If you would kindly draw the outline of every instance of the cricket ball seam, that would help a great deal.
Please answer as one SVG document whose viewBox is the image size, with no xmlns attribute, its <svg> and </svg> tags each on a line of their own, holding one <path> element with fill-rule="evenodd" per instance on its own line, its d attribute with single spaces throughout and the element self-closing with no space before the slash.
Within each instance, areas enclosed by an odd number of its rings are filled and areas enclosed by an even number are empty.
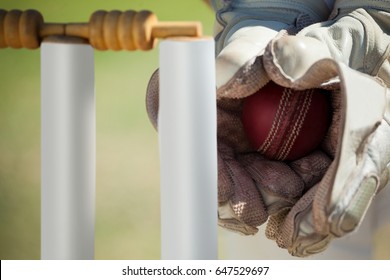
<svg viewBox="0 0 390 280">
<path fill-rule="evenodd" d="M 278 152 L 277 159 L 282 160 L 286 159 L 290 153 L 292 148 L 294 145 L 299 135 L 303 125 L 306 119 L 306 116 L 310 108 L 312 99 L 312 94 L 313 90 L 302 92 L 296 93 L 294 94 L 299 94 L 299 99 L 303 98 L 303 102 L 298 102 L 303 105 L 296 108 L 299 109 L 294 112 L 294 117 L 293 126 L 291 126 L 291 131 L 289 134 L 289 138 L 283 143 Z M 285 90 L 291 91 L 291 89 L 286 88 Z M 295 117 L 297 118 L 295 121 Z"/>
<path fill-rule="evenodd" d="M 288 124 L 292 123 L 296 123 L 298 115 L 297 114 L 297 109 L 296 107 L 299 102 L 297 102 L 297 96 L 292 94 L 294 93 L 289 89 L 284 88 L 282 95 L 288 97 L 286 101 L 286 105 L 285 105 L 287 109 L 286 116 L 284 116 L 283 121 L 284 126 L 281 131 L 278 132 L 279 137 L 278 138 L 278 143 L 274 145 L 274 148 L 272 152 L 278 160 L 284 159 L 281 155 L 281 150 L 283 149 L 283 145 L 288 145 L 285 140 L 287 135 L 291 136 L 292 134 L 293 127 L 292 127 Z M 291 139 L 289 138 L 286 140 L 288 141 Z"/>
<path fill-rule="evenodd" d="M 286 107 L 288 103 L 287 101 L 286 103 L 286 98 L 288 102 L 289 97 L 289 93 L 285 95 L 283 94 L 276 113 L 274 123 L 273 121 L 272 126 L 268 134 L 266 139 L 263 144 L 258 150 L 260 152 L 265 154 L 271 145 L 273 143 L 278 131 L 281 130 L 278 128 L 280 128 L 282 121 L 282 116 L 284 116 L 286 112 Z"/>
</svg>

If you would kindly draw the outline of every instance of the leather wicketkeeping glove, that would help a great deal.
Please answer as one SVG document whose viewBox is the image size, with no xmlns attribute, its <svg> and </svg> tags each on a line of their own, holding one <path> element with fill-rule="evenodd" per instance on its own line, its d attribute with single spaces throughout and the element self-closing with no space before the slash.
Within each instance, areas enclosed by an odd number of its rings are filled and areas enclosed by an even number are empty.
<svg viewBox="0 0 390 280">
<path fill-rule="evenodd" d="M 241 120 L 242 102 L 244 98 L 254 93 L 270 81 L 263 66 L 263 57 L 264 51 L 269 42 L 282 30 L 290 34 L 294 34 L 299 30 L 314 22 L 322 21 L 328 18 L 330 12 L 324 1 L 293 1 L 289 0 L 279 1 L 255 1 L 211 1 L 216 12 L 216 47 L 218 127 L 219 207 L 219 223 L 222 227 L 245 234 L 254 234 L 258 231 L 257 227 L 266 221 L 269 215 L 274 215 L 285 209 L 289 209 L 304 193 L 320 180 L 331 162 L 330 156 L 320 149 L 297 161 L 289 163 L 267 159 L 250 147 L 242 126 Z"/>
</svg>

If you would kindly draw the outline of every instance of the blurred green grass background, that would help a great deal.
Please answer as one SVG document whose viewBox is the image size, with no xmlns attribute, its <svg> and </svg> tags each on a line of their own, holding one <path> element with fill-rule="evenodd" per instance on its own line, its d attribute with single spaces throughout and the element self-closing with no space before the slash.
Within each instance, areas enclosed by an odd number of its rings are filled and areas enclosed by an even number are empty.
<svg viewBox="0 0 390 280">
<path fill-rule="evenodd" d="M 145 92 L 149 78 L 158 65 L 158 49 L 147 52 L 138 51 L 134 52 L 103 52 L 95 51 L 95 71 L 97 106 L 97 180 L 96 203 L 95 259 L 158 259 L 160 255 L 159 167 L 157 134 L 149 122 L 145 109 Z M 24 50 L 0 49 L 0 259 L 40 259 L 40 50 Z M 153 11 L 161 21 L 194 20 L 202 22 L 205 35 L 211 35 L 214 16 L 208 7 L 200 0 L 181 1 L 177 0 L 131 0 L 51 1 L 47 0 L 35 1 L 0 0 L 0 9 L 38 9 L 43 15 L 46 22 L 86 22 L 94 11 L 100 9 L 108 10 L 147 9 Z"/>
</svg>

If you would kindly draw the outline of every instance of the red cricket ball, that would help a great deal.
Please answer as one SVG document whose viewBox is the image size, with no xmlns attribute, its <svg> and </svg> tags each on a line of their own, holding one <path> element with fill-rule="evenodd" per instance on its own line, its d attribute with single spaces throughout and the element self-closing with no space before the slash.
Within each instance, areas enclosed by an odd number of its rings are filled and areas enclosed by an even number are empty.
<svg viewBox="0 0 390 280">
<path fill-rule="evenodd" d="M 254 94 L 244 100 L 242 115 L 242 121 L 244 129 L 249 141 L 253 147 L 268 158 L 278 160 L 294 160 L 302 157 L 306 155 L 317 148 L 324 138 L 330 125 L 331 115 L 331 107 L 328 94 L 325 90 L 313 89 L 299 91 L 283 87 L 271 82 Z"/>
</svg>

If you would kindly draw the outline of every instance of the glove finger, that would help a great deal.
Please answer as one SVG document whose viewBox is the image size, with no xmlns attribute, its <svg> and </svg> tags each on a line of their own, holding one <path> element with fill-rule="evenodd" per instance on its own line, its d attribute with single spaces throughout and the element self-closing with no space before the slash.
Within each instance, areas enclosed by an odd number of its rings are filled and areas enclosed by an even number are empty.
<svg viewBox="0 0 390 280">
<path fill-rule="evenodd" d="M 276 241 L 278 237 L 280 230 L 280 228 L 289 212 L 291 208 L 285 208 L 277 213 L 270 216 L 267 222 L 266 228 L 265 230 L 265 234 L 268 239 Z"/>
<path fill-rule="evenodd" d="M 220 189 L 220 214 L 219 212 L 220 219 L 225 220 L 234 219 L 239 221 L 254 228 L 258 227 L 267 220 L 268 216 L 263 200 L 254 182 L 247 171 L 243 168 L 239 162 L 229 156 L 225 157 L 221 154 L 220 159 L 222 164 L 219 170 L 219 178 L 221 178 L 218 183 L 218 189 Z M 229 196 L 229 201 L 227 202 L 227 196 Z M 230 210 L 226 211 L 226 206 Z"/>
<path fill-rule="evenodd" d="M 307 156 L 289 163 L 290 167 L 298 174 L 303 181 L 305 186 L 303 192 L 305 192 L 319 182 L 320 182 L 323 177 L 328 169 L 332 161 L 330 157 L 320 150 L 316 150 Z"/>
<path fill-rule="evenodd" d="M 232 161 L 234 157 L 231 148 L 226 145 L 219 144 L 218 149 L 218 201 L 221 205 L 221 203 L 226 203 L 234 194 L 234 184 L 232 183 L 233 179 L 229 171 L 229 166 L 225 162 L 228 158 Z"/>
<path fill-rule="evenodd" d="M 290 206 L 301 196 L 305 186 L 303 181 L 286 163 L 279 161 L 275 161 L 269 160 L 261 156 L 257 152 L 240 156 L 239 160 L 256 183 L 257 187 L 264 199 L 269 214 L 274 214 L 282 209 Z"/>
<path fill-rule="evenodd" d="M 267 220 L 268 216 L 264 203 L 262 200 L 261 196 L 249 174 L 240 166 L 238 162 L 234 161 L 225 161 L 225 162 L 232 177 L 233 178 L 231 183 L 234 184 L 234 195 L 230 199 L 232 208 L 234 212 L 240 220 L 249 225 L 256 227 L 262 224 Z"/>
<path fill-rule="evenodd" d="M 290 36 L 281 33 L 278 37 L 271 41 L 267 47 L 263 56 L 263 64 L 265 69 L 271 80 L 282 86 L 298 90 L 302 90 L 320 87 L 325 82 L 337 76 L 337 71 L 331 64 L 327 67 L 330 71 L 321 71 L 321 68 L 315 67 L 315 62 L 322 60 L 324 65 L 327 59 L 331 58 L 328 47 L 317 39 L 301 36 Z"/>
<path fill-rule="evenodd" d="M 318 187 L 318 184 L 312 188 L 293 206 L 283 220 L 283 216 L 274 218 L 267 230 L 268 231 L 266 235 L 273 237 L 276 241 L 279 247 L 288 249 L 289 253 L 294 256 L 303 257 L 319 253 L 326 249 L 330 242 L 333 238 L 332 235 L 323 234 L 316 232 L 313 225 L 312 206 L 312 202 Z"/>
<path fill-rule="evenodd" d="M 216 58 L 217 86 L 217 98 L 232 98 L 234 99 L 243 98 L 252 94 L 265 85 L 269 80 L 268 76 L 263 66 L 262 56 L 265 48 L 270 40 L 276 36 L 278 31 L 286 27 L 286 24 L 278 23 L 274 21 L 250 20 L 246 20 L 239 23 L 229 31 L 230 36 L 222 41 L 225 42 L 223 48 L 217 46 L 217 50 L 221 49 Z"/>
<path fill-rule="evenodd" d="M 225 99 L 217 101 L 217 128 L 218 138 L 219 142 L 223 142 L 230 147 L 237 153 L 246 152 L 253 150 L 250 146 L 249 142 L 245 134 L 241 120 L 241 114 L 242 102 L 236 100 Z"/>
<path fill-rule="evenodd" d="M 342 98 L 339 89 L 331 91 L 330 96 L 331 106 L 332 110 L 331 123 L 329 127 L 328 131 L 321 145 L 322 150 L 332 158 L 335 158 L 338 145 L 340 140 L 340 136 L 342 133 L 342 123 L 344 115 L 343 104 Z"/>
</svg>

